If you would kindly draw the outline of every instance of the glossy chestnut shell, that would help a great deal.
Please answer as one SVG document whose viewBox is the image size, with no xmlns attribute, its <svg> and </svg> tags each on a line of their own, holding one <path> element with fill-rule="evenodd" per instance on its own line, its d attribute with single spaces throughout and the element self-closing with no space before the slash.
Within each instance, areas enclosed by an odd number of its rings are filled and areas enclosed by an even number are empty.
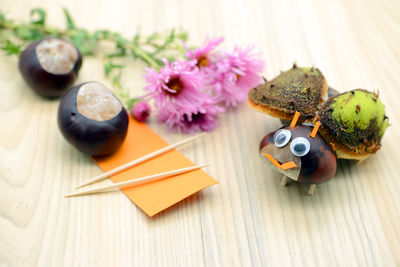
<svg viewBox="0 0 400 267">
<path fill-rule="evenodd" d="M 289 149 L 291 141 L 297 137 L 304 137 L 310 142 L 310 151 L 305 155 L 300 157 L 301 166 L 298 175 L 297 180 L 299 183 L 312 184 L 317 184 L 325 182 L 334 177 L 337 165 L 336 158 L 332 150 L 322 137 L 318 134 L 313 138 L 309 135 L 312 130 L 312 127 L 304 125 L 299 125 L 293 128 L 289 126 L 285 126 L 277 130 L 266 135 L 260 143 L 259 150 L 262 158 L 268 161 L 264 156 L 263 153 L 268 146 L 275 146 L 274 141 L 274 136 L 277 131 L 281 129 L 285 129 L 291 131 L 291 138 L 289 142 L 286 146 L 278 149 Z M 292 159 L 296 159 L 296 156 L 292 154 Z"/>
<path fill-rule="evenodd" d="M 19 68 L 23 78 L 34 91 L 43 97 L 52 98 L 60 97 L 64 92 L 70 88 L 76 79 L 82 64 L 82 57 L 78 49 L 70 42 L 58 38 L 51 37 L 39 40 L 32 43 L 23 51 L 19 59 Z M 62 60 L 58 60 L 57 56 Z"/>
<path fill-rule="evenodd" d="M 78 108 L 78 94 L 80 89 L 90 83 L 83 83 L 72 88 L 66 93 L 60 102 L 58 113 L 58 125 L 62 134 L 69 143 L 82 152 L 95 156 L 102 156 L 110 154 L 116 151 L 122 144 L 126 136 L 129 122 L 128 114 L 122 106 L 119 112 L 109 119 L 103 120 L 98 120 L 89 118 L 81 113 Z M 94 99 L 92 105 L 98 105 Z M 98 97 L 99 101 L 103 101 L 101 97 Z M 119 102 L 115 97 L 115 101 Z"/>
</svg>

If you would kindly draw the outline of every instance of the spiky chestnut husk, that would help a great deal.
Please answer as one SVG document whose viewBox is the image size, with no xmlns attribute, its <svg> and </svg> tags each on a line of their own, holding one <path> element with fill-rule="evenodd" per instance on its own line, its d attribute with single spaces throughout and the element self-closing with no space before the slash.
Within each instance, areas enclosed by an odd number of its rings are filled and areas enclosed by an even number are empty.
<svg viewBox="0 0 400 267">
<path fill-rule="evenodd" d="M 328 87 L 328 97 L 330 97 L 338 95 L 340 93 L 337 90 L 331 87 Z M 292 118 L 290 120 L 286 120 L 280 119 L 281 123 L 286 126 L 289 125 Z"/>
<path fill-rule="evenodd" d="M 369 155 L 379 150 L 381 146 L 381 139 L 388 125 L 388 118 L 385 114 L 385 109 L 377 94 L 361 89 L 355 89 L 330 98 L 322 107 L 320 114 L 320 119 L 322 126 L 319 130 L 323 136 L 332 146 L 336 153 L 338 158 L 354 159 L 361 160 L 365 158 Z"/>
<path fill-rule="evenodd" d="M 296 111 L 301 113 L 300 121 L 311 121 L 315 116 L 321 103 L 327 99 L 328 89 L 327 81 L 319 69 L 313 67 L 309 68 L 298 67 L 295 65 L 291 69 L 282 73 L 271 81 L 267 81 L 263 84 L 249 91 L 248 98 L 248 104 L 254 109 L 284 120 L 291 120 Z"/>
</svg>

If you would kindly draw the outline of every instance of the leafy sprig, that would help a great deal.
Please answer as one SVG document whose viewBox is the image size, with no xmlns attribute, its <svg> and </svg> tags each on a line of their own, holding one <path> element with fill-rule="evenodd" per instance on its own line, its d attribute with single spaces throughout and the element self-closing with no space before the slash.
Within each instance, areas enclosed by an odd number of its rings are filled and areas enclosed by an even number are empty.
<svg viewBox="0 0 400 267">
<path fill-rule="evenodd" d="M 187 41 L 188 34 L 181 29 L 172 29 L 165 33 L 160 33 L 156 32 L 146 36 L 142 35 L 139 30 L 133 37 L 127 38 L 116 32 L 105 29 L 98 30 L 91 32 L 77 26 L 69 12 L 65 9 L 63 10 L 66 22 L 66 29 L 60 29 L 46 24 L 46 11 L 40 8 L 35 8 L 30 11 L 30 21 L 27 23 L 22 23 L 16 22 L 6 17 L 4 12 L 0 9 L 0 49 L 4 50 L 7 55 L 19 55 L 27 45 L 33 41 L 50 36 L 62 38 L 70 41 L 77 46 L 83 56 L 87 55 L 100 56 L 104 58 L 104 70 L 105 76 L 111 80 L 117 95 L 129 109 L 136 100 L 132 99 L 128 91 L 123 89 L 121 82 L 122 71 L 126 65 L 114 63 L 120 58 L 130 57 L 143 62 L 151 68 L 158 69 L 163 65 L 162 58 L 172 61 L 183 56 L 185 52 L 182 42 Z M 103 49 L 102 43 L 112 43 L 112 49 Z"/>
</svg>

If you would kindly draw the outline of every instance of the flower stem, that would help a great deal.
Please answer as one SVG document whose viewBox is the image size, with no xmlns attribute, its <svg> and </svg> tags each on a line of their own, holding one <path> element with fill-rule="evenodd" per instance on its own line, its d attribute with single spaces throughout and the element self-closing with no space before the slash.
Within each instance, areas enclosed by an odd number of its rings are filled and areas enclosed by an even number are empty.
<svg viewBox="0 0 400 267">
<path fill-rule="evenodd" d="M 150 56 L 142 49 L 138 46 L 133 44 L 128 44 L 129 48 L 144 61 L 151 67 L 157 69 L 157 70 L 161 68 L 161 65 L 159 64 Z"/>
<path fill-rule="evenodd" d="M 72 42 L 84 56 L 91 55 L 104 57 L 104 68 L 106 77 L 111 80 L 116 94 L 127 107 L 134 102 L 129 93 L 122 87 L 121 80 L 122 70 L 126 65 L 113 63 L 113 58 L 124 58 L 129 56 L 142 61 L 151 68 L 158 70 L 163 66 L 162 59 L 167 58 L 173 60 L 184 57 L 185 53 L 181 48 L 181 43 L 187 40 L 187 33 L 179 29 L 172 29 L 165 33 L 159 33 L 155 32 L 147 36 L 142 36 L 139 31 L 132 38 L 127 38 L 118 33 L 105 29 L 90 31 L 77 27 L 71 15 L 65 10 L 66 27 L 62 29 L 46 25 L 46 13 L 44 9 L 36 8 L 30 11 L 31 17 L 29 22 L 16 22 L 6 17 L 6 13 L 0 9 L 0 49 L 5 51 L 9 55 L 19 55 L 29 43 L 50 36 L 63 38 Z M 106 42 L 114 44 L 114 49 L 107 46 L 101 46 L 102 42 Z"/>
</svg>

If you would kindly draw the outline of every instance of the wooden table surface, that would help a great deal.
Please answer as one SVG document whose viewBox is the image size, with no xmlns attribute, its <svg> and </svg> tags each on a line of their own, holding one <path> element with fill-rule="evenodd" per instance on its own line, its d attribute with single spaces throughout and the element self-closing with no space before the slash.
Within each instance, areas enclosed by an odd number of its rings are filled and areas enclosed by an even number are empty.
<svg viewBox="0 0 400 267">
<path fill-rule="evenodd" d="M 48 10 L 48 23 L 58 26 L 65 25 L 61 7 L 68 7 L 78 25 L 90 29 L 109 28 L 128 36 L 134 34 L 139 25 L 145 34 L 180 26 L 190 33 L 189 44 L 200 45 L 206 36 L 225 36 L 224 48 L 255 43 L 267 64 L 264 75 L 270 79 L 296 61 L 301 66 L 316 66 L 322 70 L 330 85 L 342 91 L 358 88 L 378 89 L 391 123 L 384 136 L 382 149 L 359 166 L 347 161 L 339 162 L 336 178 L 318 187 L 313 197 L 306 196 L 306 187 L 293 184 L 283 189 L 278 182 L 281 175 L 268 168 L 260 161 L 257 150 L 260 139 L 267 133 L 279 127 L 279 120 L 253 111 L 245 103 L 221 116 L 219 127 L 200 141 L 179 149 L 196 163 L 210 162 L 214 165 L 206 170 L 220 183 L 192 196 L 151 219 L 119 192 L 69 199 L 63 198 L 63 194 L 71 191 L 74 186 L 102 172 L 89 158 L 65 142 L 56 125 L 57 101 L 44 100 L 33 93 L 22 80 L 17 68 L 17 58 L 0 55 L 0 266 L 400 266 L 400 151 L 399 147 L 400 81 L 400 2 L 387 0 L 321 1 L 316 0 L 250 1 L 229 0 L 191 1 L 108 1 L 0 0 L 0 8 L 16 20 L 28 20 L 30 8 L 40 6 Z M 108 83 L 103 75 L 101 59 L 85 58 L 78 82 L 97 80 Z M 129 63 L 128 71 L 123 80 L 125 86 L 140 94 L 144 84 L 142 77 L 144 64 Z M 167 133 L 165 125 L 158 124 L 153 117 L 148 125 L 170 143 L 183 139 L 184 135 Z"/>
</svg>

